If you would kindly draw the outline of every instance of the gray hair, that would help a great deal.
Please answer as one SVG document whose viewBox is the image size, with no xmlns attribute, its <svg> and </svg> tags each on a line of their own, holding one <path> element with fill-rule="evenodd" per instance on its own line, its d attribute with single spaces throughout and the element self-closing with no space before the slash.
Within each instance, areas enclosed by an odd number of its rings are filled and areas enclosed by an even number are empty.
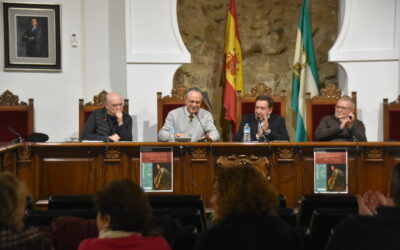
<svg viewBox="0 0 400 250">
<path fill-rule="evenodd" d="M 197 87 L 192 87 L 188 89 L 187 89 L 184 95 L 184 97 L 186 100 L 189 93 L 190 92 L 194 91 L 195 92 L 200 93 L 203 98 L 203 96 L 202 91 Z"/>
</svg>

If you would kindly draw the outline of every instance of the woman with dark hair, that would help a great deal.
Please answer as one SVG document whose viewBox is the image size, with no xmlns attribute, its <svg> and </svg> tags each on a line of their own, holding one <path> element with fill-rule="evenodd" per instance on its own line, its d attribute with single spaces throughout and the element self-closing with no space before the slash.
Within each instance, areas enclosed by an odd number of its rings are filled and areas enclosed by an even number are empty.
<svg viewBox="0 0 400 250">
<path fill-rule="evenodd" d="M 147 197 L 140 187 L 128 180 L 120 180 L 111 182 L 100 191 L 95 194 L 94 200 L 97 211 L 97 223 L 99 231 L 99 238 L 85 240 L 80 243 L 79 250 L 96 249 L 103 249 L 101 250 L 114 249 L 151 250 L 169 250 L 170 248 L 167 242 L 161 237 L 143 237 L 141 234 L 151 214 L 151 208 Z"/>
<path fill-rule="evenodd" d="M 24 185 L 11 173 L 0 173 L 0 249 L 5 250 L 23 250 L 27 249 L 34 250 L 42 250 L 53 249 L 51 237 L 38 231 L 38 229 L 31 227 L 25 228 L 23 220 L 26 204 L 27 191 Z"/>
<path fill-rule="evenodd" d="M 214 211 L 214 218 L 217 224 L 214 227 L 200 235 L 195 247 L 196 250 L 211 250 L 216 249 L 220 250 L 227 249 L 231 250 L 242 249 L 250 250 L 263 249 L 273 249 L 288 250 L 303 249 L 303 243 L 296 231 L 275 215 L 275 211 L 278 205 L 278 193 L 258 171 L 251 167 L 231 167 L 233 168 L 221 169 L 217 174 L 214 185 L 214 191 L 211 201 Z"/>
</svg>

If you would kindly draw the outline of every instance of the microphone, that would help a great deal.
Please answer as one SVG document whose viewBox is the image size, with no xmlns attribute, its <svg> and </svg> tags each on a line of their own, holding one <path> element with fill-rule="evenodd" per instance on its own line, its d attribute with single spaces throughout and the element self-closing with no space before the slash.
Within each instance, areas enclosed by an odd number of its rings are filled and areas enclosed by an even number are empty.
<svg viewBox="0 0 400 250">
<path fill-rule="evenodd" d="M 47 134 L 34 132 L 35 133 L 30 134 L 28 137 L 28 141 L 33 142 L 46 142 L 49 138 L 49 136 Z"/>
<path fill-rule="evenodd" d="M 10 127 L 8 127 L 9 132 L 10 131 L 17 136 L 18 136 L 18 138 L 13 140 L 12 142 L 24 142 L 24 140 L 21 136 L 20 134 Z"/>
<path fill-rule="evenodd" d="M 205 135 L 206 136 L 207 136 L 206 130 L 205 129 L 201 121 L 198 116 L 198 112 L 196 112 L 194 113 L 198 120 L 202 128 Z M 206 137 L 205 137 L 203 138 L 198 140 L 198 142 L 207 142 L 210 140 Z"/>
</svg>

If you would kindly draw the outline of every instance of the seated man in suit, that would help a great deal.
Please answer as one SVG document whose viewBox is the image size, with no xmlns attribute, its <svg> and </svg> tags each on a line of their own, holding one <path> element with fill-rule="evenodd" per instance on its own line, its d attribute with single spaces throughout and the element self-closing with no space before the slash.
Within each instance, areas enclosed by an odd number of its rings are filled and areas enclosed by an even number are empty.
<svg viewBox="0 0 400 250">
<path fill-rule="evenodd" d="M 191 88 L 186 91 L 184 98 L 185 100 L 185 106 L 177 108 L 169 112 L 166 118 L 164 125 L 159 132 L 158 137 L 158 141 L 169 141 L 169 132 L 174 129 L 176 138 L 183 137 L 181 138 L 187 137 L 193 142 L 200 140 L 217 141 L 219 140 L 219 133 L 214 124 L 214 120 L 210 112 L 204 109 L 200 108 L 202 102 L 203 96 L 201 92 L 198 88 Z"/>
<path fill-rule="evenodd" d="M 367 141 L 364 124 L 359 120 L 356 119 L 354 112 L 354 104 L 351 98 L 347 96 L 342 96 L 338 101 L 335 107 L 335 114 L 323 117 L 318 126 L 315 132 L 315 139 L 318 141 Z"/>
<path fill-rule="evenodd" d="M 110 141 L 116 142 L 121 141 L 132 141 L 132 118 L 127 114 L 122 112 L 123 108 L 123 104 L 122 99 L 120 95 L 116 93 L 109 93 L 106 97 L 105 103 L 105 107 L 101 109 L 96 110 L 91 113 L 84 127 L 82 136 L 82 140 Z"/>
<path fill-rule="evenodd" d="M 235 138 L 235 141 L 243 141 L 243 132 L 245 124 L 248 123 L 251 129 L 250 135 L 252 141 L 265 141 L 282 140 L 289 141 L 290 139 L 288 135 L 286 127 L 284 118 L 275 113 L 272 113 L 274 103 L 272 97 L 266 96 L 261 95 L 256 98 L 255 109 L 254 113 L 249 114 L 243 117 Z"/>
</svg>

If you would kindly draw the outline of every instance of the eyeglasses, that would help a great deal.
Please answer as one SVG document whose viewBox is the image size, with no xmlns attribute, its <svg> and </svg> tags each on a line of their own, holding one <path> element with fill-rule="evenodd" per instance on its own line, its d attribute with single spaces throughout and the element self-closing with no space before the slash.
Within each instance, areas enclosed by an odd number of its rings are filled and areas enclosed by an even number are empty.
<svg viewBox="0 0 400 250">
<path fill-rule="evenodd" d="M 343 110 L 348 109 L 352 108 L 351 107 L 337 106 L 336 104 L 335 109 Z"/>
<path fill-rule="evenodd" d="M 121 107 L 124 105 L 122 103 L 119 103 L 115 104 L 111 104 L 111 106 L 115 108 L 117 107 Z"/>
</svg>

